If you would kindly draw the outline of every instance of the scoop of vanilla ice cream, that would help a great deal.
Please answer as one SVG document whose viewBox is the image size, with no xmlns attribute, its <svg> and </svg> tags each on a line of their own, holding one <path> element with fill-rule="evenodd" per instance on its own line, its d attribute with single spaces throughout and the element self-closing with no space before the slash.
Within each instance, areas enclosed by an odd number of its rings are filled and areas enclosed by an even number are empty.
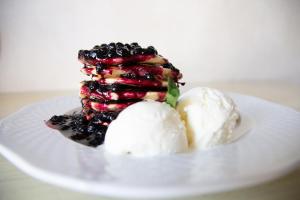
<svg viewBox="0 0 300 200">
<path fill-rule="evenodd" d="M 188 141 L 191 148 L 202 149 L 206 149 L 217 145 L 226 143 L 230 142 L 233 138 L 234 134 L 233 129 L 237 126 L 240 116 L 235 104 L 232 99 L 217 90 L 204 87 L 198 87 L 190 90 L 179 97 L 179 100 L 176 108 L 180 114 L 186 125 Z"/>
<path fill-rule="evenodd" d="M 185 126 L 181 120 L 178 112 L 167 104 L 153 101 L 142 101 L 144 102 L 139 102 L 132 105 L 123 110 L 115 120 L 110 124 L 106 133 L 104 148 L 109 152 L 113 154 L 131 154 L 135 156 L 150 156 L 162 154 L 168 154 L 182 152 L 186 151 L 188 148 Z"/>
</svg>

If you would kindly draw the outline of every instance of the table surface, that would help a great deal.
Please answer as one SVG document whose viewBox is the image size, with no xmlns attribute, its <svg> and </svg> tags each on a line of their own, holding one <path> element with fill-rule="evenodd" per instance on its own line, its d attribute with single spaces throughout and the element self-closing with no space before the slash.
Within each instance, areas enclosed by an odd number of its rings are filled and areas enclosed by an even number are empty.
<svg viewBox="0 0 300 200">
<path fill-rule="evenodd" d="M 66 200 L 70 199 L 75 200 L 83 199 L 87 200 L 92 199 L 97 199 L 99 200 L 111 198 L 96 196 L 85 194 L 54 186 L 35 179 L 22 172 L 0 155 L 0 200 L 11 200 L 20 199 L 41 200 L 45 199 Z M 220 200 L 251 199 L 275 200 L 284 199 L 300 199 L 300 167 L 284 177 L 259 185 L 248 188 L 240 189 L 232 191 L 195 197 L 189 197 L 184 199 Z M 193 85 L 213 87 L 225 91 L 236 92 L 259 97 L 294 108 L 296 110 L 300 111 L 300 84 L 296 84 L 281 82 L 262 81 L 258 82 L 204 83 L 198 83 Z M 0 117 L 2 118 L 26 105 L 42 100 L 48 99 L 52 97 L 59 96 L 76 95 L 77 91 L 44 91 L 42 92 L 3 93 L 0 93 L 0 100 L 1 104 L 0 111 Z"/>
</svg>

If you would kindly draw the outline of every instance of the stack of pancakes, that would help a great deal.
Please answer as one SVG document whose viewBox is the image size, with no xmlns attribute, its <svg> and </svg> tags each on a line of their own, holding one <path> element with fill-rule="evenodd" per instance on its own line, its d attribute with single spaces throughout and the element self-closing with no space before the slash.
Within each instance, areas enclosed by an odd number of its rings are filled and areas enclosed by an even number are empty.
<svg viewBox="0 0 300 200">
<path fill-rule="evenodd" d="M 155 48 L 151 46 L 143 48 L 137 43 L 126 44 L 118 43 L 103 44 L 100 46 L 96 46 L 90 50 L 80 50 L 78 54 L 78 58 L 84 65 L 81 71 L 92 79 L 86 81 L 82 81 L 80 87 L 80 96 L 82 104 L 82 111 L 86 119 L 102 126 L 107 127 L 112 120 L 115 119 L 119 112 L 134 103 L 144 100 L 153 100 L 162 102 L 165 101 L 167 91 L 168 81 L 171 78 L 176 84 L 182 75 L 179 70 L 174 67 L 168 60 L 157 54 Z"/>
</svg>

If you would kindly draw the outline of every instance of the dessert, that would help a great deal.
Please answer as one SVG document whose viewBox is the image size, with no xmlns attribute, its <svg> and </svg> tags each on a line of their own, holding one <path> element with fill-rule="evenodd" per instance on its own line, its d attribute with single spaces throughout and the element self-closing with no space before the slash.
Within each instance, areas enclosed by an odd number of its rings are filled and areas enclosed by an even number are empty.
<svg viewBox="0 0 300 200">
<path fill-rule="evenodd" d="M 78 59 L 83 65 L 80 71 L 89 77 L 89 80 L 85 80 L 80 83 L 80 98 L 82 106 L 80 113 L 75 113 L 72 115 L 67 115 L 53 116 L 46 124 L 52 128 L 63 130 L 73 130 L 71 138 L 75 140 L 88 140 L 88 144 L 92 146 L 100 145 L 104 142 L 106 131 L 109 125 L 118 115 L 122 110 L 131 105 L 144 100 L 152 100 L 160 102 L 166 102 L 174 106 L 179 95 L 178 85 L 182 75 L 179 70 L 172 65 L 167 59 L 157 53 L 156 49 L 152 46 L 143 49 L 138 43 L 124 44 L 120 42 L 98 45 L 89 50 L 80 50 L 78 53 Z"/>
<path fill-rule="evenodd" d="M 185 122 L 189 144 L 191 148 L 200 149 L 206 149 L 217 145 L 226 143 L 231 142 L 234 137 L 234 129 L 238 124 L 240 117 L 239 113 L 232 99 L 217 90 L 204 87 L 198 87 L 190 90 L 180 96 L 177 106 L 178 111 Z"/>
<path fill-rule="evenodd" d="M 113 154 L 129 154 L 140 157 L 145 156 L 164 155 L 174 153 L 184 152 L 188 150 L 188 144 L 184 125 L 180 118 L 179 113 L 173 108 L 167 104 L 154 101 L 142 101 L 144 102 L 139 102 L 128 107 L 120 113 L 116 120 L 112 121 L 107 130 L 104 147 L 107 151 Z"/>
<path fill-rule="evenodd" d="M 130 154 L 139 157 L 184 152 L 190 148 L 195 149 L 205 149 L 230 142 L 235 138 L 234 131 L 240 120 L 240 116 L 234 103 L 230 98 L 217 90 L 203 87 L 194 88 L 181 96 L 178 102 L 180 80 L 183 74 L 166 59 L 157 53 L 156 49 L 151 46 L 143 49 L 138 43 L 124 44 L 120 42 L 98 45 L 89 50 L 79 50 L 78 59 L 83 65 L 80 71 L 90 79 L 80 81 L 80 91 L 79 95 L 82 106 L 80 112 L 75 112 L 70 115 L 53 116 L 47 123 L 49 127 L 64 131 L 72 130 L 70 138 L 93 147 L 104 143 L 105 150 L 114 154 Z"/>
</svg>

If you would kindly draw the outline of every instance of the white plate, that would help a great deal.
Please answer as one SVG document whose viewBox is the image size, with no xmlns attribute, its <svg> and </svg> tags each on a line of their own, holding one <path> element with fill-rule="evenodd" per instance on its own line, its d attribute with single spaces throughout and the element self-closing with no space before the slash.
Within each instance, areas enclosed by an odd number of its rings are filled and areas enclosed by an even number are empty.
<svg viewBox="0 0 300 200">
<path fill-rule="evenodd" d="M 298 165 L 300 160 L 300 113 L 288 108 L 253 97 L 230 94 L 238 106 L 244 119 L 252 119 L 252 129 L 244 136 L 235 142 L 211 150 L 166 156 L 141 159 L 128 156 L 115 156 L 107 155 L 101 147 L 97 149 L 81 145 L 66 138 L 57 131 L 47 128 L 43 121 L 55 114 L 62 114 L 80 105 L 78 97 L 61 97 L 29 106 L 2 120 L 0 124 L 0 152 L 9 160 L 25 172 L 41 180 L 57 185 L 84 192 L 114 197 L 122 197 L 133 198 L 146 197 L 150 198 L 177 197 L 188 195 L 197 195 L 228 190 L 256 184 L 273 179 L 287 173 Z M 242 120 L 242 123 L 248 123 L 248 120 Z"/>
</svg>

